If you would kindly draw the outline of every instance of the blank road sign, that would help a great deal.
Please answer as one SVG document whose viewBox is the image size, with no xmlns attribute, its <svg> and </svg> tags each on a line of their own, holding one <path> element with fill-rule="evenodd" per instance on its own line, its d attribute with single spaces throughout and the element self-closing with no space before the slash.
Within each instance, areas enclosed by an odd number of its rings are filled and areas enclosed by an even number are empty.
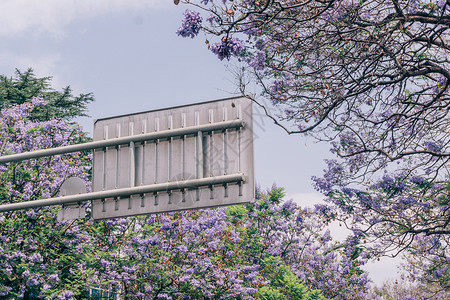
<svg viewBox="0 0 450 300">
<path fill-rule="evenodd" d="M 98 219 L 219 206 L 243 203 L 253 201 L 254 197 L 252 101 L 243 97 L 239 97 L 190 105 L 96 120 L 94 127 L 94 141 L 117 139 L 129 137 L 130 142 L 121 145 L 94 150 L 93 185 L 93 192 L 115 190 L 124 192 L 124 196 L 92 200 L 92 217 Z M 127 195 L 126 190 L 138 191 L 138 194 Z"/>
</svg>

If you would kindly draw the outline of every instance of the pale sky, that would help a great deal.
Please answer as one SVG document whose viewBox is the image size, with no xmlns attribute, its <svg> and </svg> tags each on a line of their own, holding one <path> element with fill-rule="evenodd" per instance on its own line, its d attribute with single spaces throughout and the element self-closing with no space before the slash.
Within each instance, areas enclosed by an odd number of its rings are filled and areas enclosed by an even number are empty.
<svg viewBox="0 0 450 300">
<path fill-rule="evenodd" d="M 0 50 L 0 73 L 12 76 L 16 67 L 23 71 L 32 66 L 38 76 L 53 76 L 53 86 L 58 89 L 69 84 L 76 93 L 94 92 L 97 101 L 89 106 L 89 113 L 92 117 L 78 120 L 87 132 L 92 132 L 93 119 L 229 97 L 236 92 L 233 75 L 226 69 L 226 62 L 219 61 L 204 45 L 204 36 L 199 35 L 195 40 L 178 37 L 175 33 L 181 23 L 182 15 L 186 8 L 182 5 L 175 6 L 171 0 L 1 0 L 0 36 L 2 43 Z M 312 175 L 320 176 L 324 167 L 323 158 L 330 157 L 327 145 L 317 145 L 311 140 L 299 135 L 289 136 L 257 111 L 254 116 L 257 127 L 255 141 L 255 171 L 257 183 L 264 189 L 276 184 L 285 187 L 287 194 L 303 207 L 320 201 L 321 197 L 313 188 L 310 179 Z M 376 283 L 380 283 L 383 279 L 394 276 L 396 272 L 390 260 L 367 267 Z"/>
</svg>

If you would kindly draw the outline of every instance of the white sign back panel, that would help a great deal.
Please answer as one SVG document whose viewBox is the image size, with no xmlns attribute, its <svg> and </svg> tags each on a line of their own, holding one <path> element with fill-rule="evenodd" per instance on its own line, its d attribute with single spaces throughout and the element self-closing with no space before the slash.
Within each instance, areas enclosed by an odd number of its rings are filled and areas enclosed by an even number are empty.
<svg viewBox="0 0 450 300">
<path fill-rule="evenodd" d="M 253 201 L 254 197 L 252 100 L 240 97 L 152 111 L 97 120 L 94 125 L 94 141 L 166 131 L 182 128 L 195 128 L 202 125 L 219 123 L 234 120 L 242 120 L 246 123 L 244 127 L 212 131 L 195 131 L 191 134 L 181 135 L 95 150 L 94 155 L 93 180 L 93 192 L 170 183 L 172 184 L 169 190 L 134 195 L 122 198 L 102 199 L 92 201 L 92 213 L 94 219 L 118 217 L 237 204 Z M 243 174 L 245 181 L 222 183 L 221 175 Z M 213 183 L 206 186 L 185 185 L 191 181 L 210 178 Z M 173 184 L 180 186 L 182 188 L 173 188 Z"/>
</svg>

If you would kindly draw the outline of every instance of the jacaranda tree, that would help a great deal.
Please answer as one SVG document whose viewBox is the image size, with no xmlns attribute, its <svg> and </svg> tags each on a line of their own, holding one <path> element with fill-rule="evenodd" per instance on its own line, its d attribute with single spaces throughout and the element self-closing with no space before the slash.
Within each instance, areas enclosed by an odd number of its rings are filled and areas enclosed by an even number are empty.
<svg viewBox="0 0 450 300">
<path fill-rule="evenodd" d="M 449 112 L 450 58 L 450 1 L 418 0 L 367 1 L 345 0 L 303 1 L 291 0 L 255 0 L 215 1 L 203 0 L 198 2 L 188 1 L 195 9 L 186 11 L 182 25 L 177 33 L 184 37 L 195 37 L 201 32 L 205 33 L 207 47 L 220 58 L 235 61 L 239 68 L 241 92 L 247 95 L 246 82 L 250 80 L 259 83 L 260 99 L 269 99 L 280 113 L 270 116 L 289 133 L 307 133 L 321 140 L 329 141 L 338 159 L 327 161 L 328 167 L 323 178 L 315 178 L 316 187 L 327 196 L 331 206 L 317 208 L 326 216 L 344 221 L 373 256 L 407 254 L 412 264 L 408 266 L 414 277 L 439 290 L 449 290 L 449 254 L 450 213 L 449 200 L 450 117 Z"/>
<path fill-rule="evenodd" d="M 80 268 L 80 262 L 90 263 L 89 255 L 90 249 L 88 228 L 83 227 L 79 228 L 77 222 L 58 222 L 56 216 L 59 207 L 44 207 L 44 208 L 10 212 L 0 214 L 0 299 L 20 299 L 55 298 L 68 299 L 73 295 L 80 295 L 87 290 L 86 281 L 92 270 Z M 71 154 L 7 164 L 0 166 L 0 204 L 34 200 L 55 196 L 64 180 L 69 177 L 76 176 L 88 181 L 86 163 L 90 159 L 79 154 Z M 34 98 L 33 100 L 1 110 L 0 123 L 0 154 L 4 155 L 40 149 L 67 145 L 77 141 L 82 133 L 79 128 L 60 120 L 37 121 L 30 119 L 30 114 L 39 107 L 44 107 L 47 103 L 41 98 Z"/>
</svg>

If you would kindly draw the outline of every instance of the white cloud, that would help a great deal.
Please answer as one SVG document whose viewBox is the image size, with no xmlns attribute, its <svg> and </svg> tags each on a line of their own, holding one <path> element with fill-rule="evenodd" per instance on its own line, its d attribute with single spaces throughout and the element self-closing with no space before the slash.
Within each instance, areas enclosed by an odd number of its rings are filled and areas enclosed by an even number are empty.
<svg viewBox="0 0 450 300">
<path fill-rule="evenodd" d="M 394 258 L 386 257 L 382 257 L 379 261 L 371 261 L 361 267 L 362 269 L 367 271 L 370 275 L 370 277 L 377 286 L 381 286 L 385 281 L 399 279 L 400 277 L 400 272 L 399 268 L 402 261 L 401 257 Z"/>
<path fill-rule="evenodd" d="M 60 35 L 64 33 L 64 27 L 78 19 L 97 17 L 105 14 L 156 9 L 159 9 L 174 4 L 170 1 L 164 0 L 2 0 L 0 3 L 0 10 L 2 13 L 2 18 L 0 18 L 0 36 L 12 36 L 28 32 L 43 33 L 50 33 L 56 35 Z"/>
<path fill-rule="evenodd" d="M 324 200 L 325 196 L 317 192 L 307 192 L 305 193 L 298 193 L 290 194 L 288 193 L 285 198 L 286 199 L 292 199 L 298 204 L 302 207 L 312 207 L 316 204 L 322 204 L 324 203 L 323 198 Z"/>
<path fill-rule="evenodd" d="M 0 54 L 0 66 L 2 69 L 7 71 L 4 75 L 12 76 L 16 68 L 23 72 L 32 67 L 35 72 L 36 76 L 41 77 L 45 77 L 50 75 L 48 74 L 54 74 L 61 59 L 60 55 L 55 53 L 53 54 L 42 55 L 36 54 L 27 54 L 26 56 L 18 54 L 4 52 Z M 54 77 L 52 81 L 52 86 L 58 88 L 64 87 L 59 82 L 57 77 Z"/>
</svg>

